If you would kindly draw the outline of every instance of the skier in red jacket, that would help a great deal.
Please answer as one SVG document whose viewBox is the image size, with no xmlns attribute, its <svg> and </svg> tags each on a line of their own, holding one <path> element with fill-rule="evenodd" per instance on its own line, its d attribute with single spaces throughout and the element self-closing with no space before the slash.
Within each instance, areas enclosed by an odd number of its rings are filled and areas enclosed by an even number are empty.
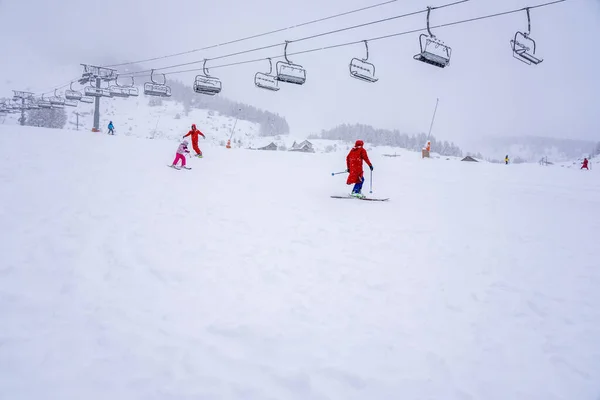
<svg viewBox="0 0 600 400">
<path fill-rule="evenodd" d="M 363 161 L 369 165 L 371 171 L 373 170 L 373 166 L 368 157 L 367 152 L 363 147 L 364 143 L 362 140 L 357 140 L 354 147 L 350 151 L 346 158 L 348 176 L 347 185 L 354 184 L 351 196 L 358 197 L 365 197 L 361 192 L 362 186 L 364 182 L 363 169 Z"/>
<path fill-rule="evenodd" d="M 584 169 L 589 170 L 588 165 L 588 159 L 586 158 L 584 158 L 582 165 L 580 169 Z"/>
<path fill-rule="evenodd" d="M 196 157 L 202 158 L 202 153 L 198 145 L 199 135 L 200 135 L 205 139 L 206 139 L 205 135 L 200 131 L 196 129 L 196 125 L 192 124 L 191 128 L 192 128 L 187 134 L 182 137 L 184 138 L 188 136 L 191 136 L 192 140 L 192 146 L 196 153 Z"/>
</svg>

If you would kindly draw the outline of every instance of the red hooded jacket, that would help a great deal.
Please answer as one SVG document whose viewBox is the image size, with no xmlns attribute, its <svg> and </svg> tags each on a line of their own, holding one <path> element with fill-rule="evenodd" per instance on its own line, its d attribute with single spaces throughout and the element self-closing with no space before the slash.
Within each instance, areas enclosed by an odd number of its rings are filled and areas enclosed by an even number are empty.
<svg viewBox="0 0 600 400">
<path fill-rule="evenodd" d="M 192 126 L 192 130 L 191 130 L 185 135 L 183 137 L 191 136 L 192 140 L 192 142 L 198 142 L 199 138 L 199 134 L 200 135 L 205 138 L 205 135 L 200 131 L 196 129 L 196 125 L 194 123 Z"/>
<path fill-rule="evenodd" d="M 347 184 L 352 184 L 359 183 L 363 175 L 363 161 L 367 163 L 371 168 L 372 164 L 368 158 L 367 151 L 363 148 L 364 142 L 361 140 L 357 140 L 354 147 L 350 151 L 346 158 L 347 168 L 349 171 L 349 175 L 347 180 Z"/>
</svg>

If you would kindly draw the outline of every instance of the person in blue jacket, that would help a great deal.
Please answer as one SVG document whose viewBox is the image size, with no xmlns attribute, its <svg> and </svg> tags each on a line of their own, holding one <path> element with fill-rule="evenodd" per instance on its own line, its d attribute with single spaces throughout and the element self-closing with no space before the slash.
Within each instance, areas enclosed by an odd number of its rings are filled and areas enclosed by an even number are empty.
<svg viewBox="0 0 600 400">
<path fill-rule="evenodd" d="M 108 125 L 108 130 L 109 130 L 108 134 L 114 135 L 114 126 L 112 121 L 110 121 Z"/>
</svg>

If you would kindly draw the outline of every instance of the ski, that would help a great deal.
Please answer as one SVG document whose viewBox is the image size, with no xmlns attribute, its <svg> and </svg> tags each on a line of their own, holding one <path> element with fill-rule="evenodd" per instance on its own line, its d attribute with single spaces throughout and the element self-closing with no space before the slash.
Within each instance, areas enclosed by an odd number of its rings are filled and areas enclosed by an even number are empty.
<svg viewBox="0 0 600 400">
<path fill-rule="evenodd" d="M 185 166 L 179 167 L 180 166 L 167 165 L 167 166 L 172 168 L 175 169 L 179 170 L 183 169 L 190 170 L 193 168 Z"/>
<path fill-rule="evenodd" d="M 360 198 L 352 196 L 338 196 L 332 195 L 331 198 L 346 199 L 352 199 L 370 201 L 386 201 L 390 199 L 388 198 L 370 198 L 366 197 L 364 198 Z"/>
</svg>

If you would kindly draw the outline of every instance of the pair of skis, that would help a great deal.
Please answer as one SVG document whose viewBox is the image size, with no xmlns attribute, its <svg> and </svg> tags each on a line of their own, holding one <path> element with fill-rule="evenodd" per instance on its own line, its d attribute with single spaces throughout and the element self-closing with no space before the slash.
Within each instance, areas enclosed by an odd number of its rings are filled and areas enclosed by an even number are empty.
<svg viewBox="0 0 600 400">
<path fill-rule="evenodd" d="M 390 199 L 388 198 L 376 198 L 362 197 L 358 197 L 349 195 L 345 196 L 340 196 L 332 195 L 331 198 L 346 199 L 352 199 L 368 201 L 387 201 Z"/>
<path fill-rule="evenodd" d="M 169 167 L 179 170 L 184 169 L 190 170 L 193 168 L 186 166 L 181 166 L 181 167 L 174 165 L 166 165 Z M 197 155 L 193 155 L 193 157 L 202 158 L 203 158 L 203 156 L 199 154 L 195 154 Z"/>
<path fill-rule="evenodd" d="M 330 197 L 332 198 L 345 199 L 353 199 L 369 201 L 386 201 L 390 199 L 388 198 L 378 198 L 360 197 L 348 195 L 344 196 L 331 195 Z M 338 172 L 332 172 L 331 175 L 334 176 L 340 174 L 348 173 L 348 170 L 344 171 Z M 370 180 L 371 188 L 370 193 L 372 193 L 372 189 L 373 173 L 371 168 L 371 176 Z"/>
</svg>

